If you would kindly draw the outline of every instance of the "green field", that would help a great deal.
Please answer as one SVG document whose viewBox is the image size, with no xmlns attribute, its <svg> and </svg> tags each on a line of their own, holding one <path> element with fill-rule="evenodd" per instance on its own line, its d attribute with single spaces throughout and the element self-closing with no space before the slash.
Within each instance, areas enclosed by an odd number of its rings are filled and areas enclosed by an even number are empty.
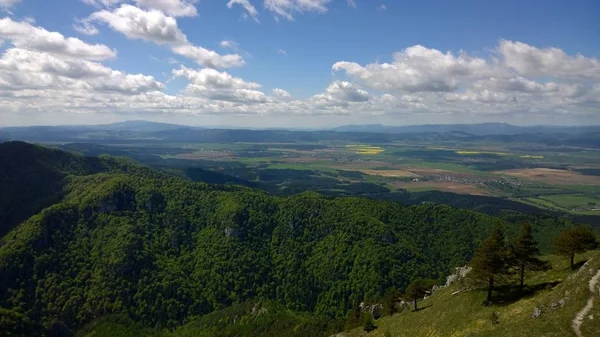
<svg viewBox="0 0 600 337">
<path fill-rule="evenodd" d="M 165 143 L 120 143 L 112 148 L 119 149 L 117 155 L 125 155 L 135 158 L 136 152 L 145 156 L 155 154 L 170 162 L 146 161 L 146 157 L 141 161 L 154 165 L 179 168 L 197 166 L 248 181 L 265 183 L 261 186 L 270 191 L 293 191 L 312 190 L 336 194 L 367 195 L 373 191 L 384 192 L 379 188 L 386 185 L 392 190 L 398 190 L 394 183 L 412 181 L 411 174 L 424 182 L 401 186 L 412 192 L 439 191 L 468 194 L 483 194 L 505 198 L 544 209 L 575 214 L 595 215 L 600 214 L 592 208 L 600 199 L 600 177 L 579 173 L 579 167 L 586 168 L 591 175 L 600 165 L 600 151 L 585 149 L 557 149 L 539 144 L 515 143 L 509 147 L 504 143 L 488 141 L 470 142 L 419 141 L 402 143 L 360 142 L 346 142 L 337 140 L 332 142 L 321 141 L 281 142 Z M 535 175 L 513 176 L 504 172 L 527 169 L 548 168 L 555 170 L 570 170 L 574 180 L 555 182 L 550 178 L 537 179 Z M 263 179 L 265 170 L 281 170 L 279 176 L 274 172 L 268 172 L 268 179 Z M 338 174 L 339 170 L 364 173 Z M 291 174 L 290 170 L 303 172 L 307 174 Z M 378 174 L 366 170 L 389 171 Z M 402 171 L 407 174 L 392 174 L 394 170 Z M 356 183 L 371 184 L 353 187 Z M 315 175 L 311 171 L 323 172 Z M 309 182 L 317 177 L 321 180 Z"/>
</svg>

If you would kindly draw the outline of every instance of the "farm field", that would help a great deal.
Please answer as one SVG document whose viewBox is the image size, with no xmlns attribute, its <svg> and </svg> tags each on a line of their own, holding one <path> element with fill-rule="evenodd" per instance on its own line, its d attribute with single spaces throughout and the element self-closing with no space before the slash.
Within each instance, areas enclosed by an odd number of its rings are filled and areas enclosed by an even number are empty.
<svg viewBox="0 0 600 337">
<path fill-rule="evenodd" d="M 592 146 L 554 146 L 538 141 L 532 136 L 523 136 L 517 141 L 507 142 L 505 136 L 495 140 L 491 137 L 485 140 L 462 137 L 457 138 L 432 136 L 404 137 L 394 140 L 372 134 L 354 134 L 315 132 L 302 139 L 296 139 L 294 132 L 209 130 L 214 136 L 209 142 L 198 140 L 159 141 L 148 138 L 117 141 L 105 144 L 76 143 L 60 145 L 55 141 L 50 142 L 56 146 L 93 155 L 105 153 L 131 157 L 143 163 L 200 181 L 221 183 L 227 182 L 261 188 L 273 193 L 292 194 L 307 191 L 314 191 L 329 195 L 346 195 L 384 197 L 386 193 L 398 192 L 425 193 L 442 192 L 467 197 L 491 197 L 551 211 L 583 215 L 600 215 L 597 205 L 600 197 L 600 149 Z M 261 137 L 249 135 L 253 132 L 260 133 Z M 450 197 L 443 197 L 446 203 Z M 220 139 L 225 134 L 227 139 Z"/>
</svg>

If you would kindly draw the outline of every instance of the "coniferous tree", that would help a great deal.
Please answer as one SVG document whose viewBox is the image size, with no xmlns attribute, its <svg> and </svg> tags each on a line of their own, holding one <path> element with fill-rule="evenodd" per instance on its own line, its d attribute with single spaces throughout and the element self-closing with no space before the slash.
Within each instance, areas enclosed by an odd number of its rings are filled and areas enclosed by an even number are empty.
<svg viewBox="0 0 600 337">
<path fill-rule="evenodd" d="M 426 279 L 419 279 L 421 278 L 413 280 L 406 290 L 406 298 L 414 303 L 414 310 L 416 311 L 418 310 L 417 303 L 418 300 L 431 293 L 431 289 L 437 282 L 436 280 Z"/>
<path fill-rule="evenodd" d="M 500 276 L 507 274 L 508 270 L 508 252 L 504 240 L 504 235 L 502 229 L 498 226 L 496 226 L 488 238 L 484 240 L 476 251 L 471 263 L 471 267 L 473 268 L 473 275 L 478 279 L 487 283 L 487 303 L 491 302 L 492 294 L 496 279 Z"/>
<path fill-rule="evenodd" d="M 532 227 L 529 223 L 525 223 L 522 228 L 520 233 L 515 240 L 511 250 L 511 256 L 513 264 L 517 268 L 519 277 L 519 289 L 522 293 L 524 286 L 524 280 L 526 269 L 535 270 L 541 270 L 549 268 L 549 264 L 545 261 L 540 260 L 535 256 L 539 255 L 539 251 L 537 247 L 537 243 L 534 239 L 532 233 Z"/>
<path fill-rule="evenodd" d="M 566 256 L 570 258 L 570 266 L 572 270 L 574 267 L 574 258 L 576 253 L 582 253 L 588 250 L 595 249 L 599 245 L 595 234 L 589 227 L 583 226 L 576 226 L 563 230 L 554 240 L 555 250 L 556 254 Z"/>
<path fill-rule="evenodd" d="M 401 295 L 399 291 L 395 288 L 389 287 L 391 288 L 387 288 L 382 299 L 382 303 L 384 308 L 384 314 L 391 315 L 395 314 L 397 312 L 397 308 L 396 306 L 397 302 Z"/>
<path fill-rule="evenodd" d="M 372 319 L 371 315 L 368 315 L 363 324 L 363 330 L 367 332 L 370 332 L 376 329 L 376 327 Z"/>
</svg>

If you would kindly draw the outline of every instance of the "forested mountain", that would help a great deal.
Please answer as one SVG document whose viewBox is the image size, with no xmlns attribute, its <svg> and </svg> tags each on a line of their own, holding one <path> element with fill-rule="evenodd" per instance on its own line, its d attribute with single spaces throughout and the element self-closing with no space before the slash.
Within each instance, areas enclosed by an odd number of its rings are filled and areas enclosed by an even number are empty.
<svg viewBox="0 0 600 337">
<path fill-rule="evenodd" d="M 97 318 L 112 314 L 123 314 L 142 325 L 153 328 L 170 329 L 212 312 L 249 301 L 264 300 L 287 310 L 306 313 L 299 316 L 280 314 L 295 320 L 310 314 L 312 324 L 345 319 L 362 301 L 381 297 L 389 289 L 404 289 L 415 277 L 442 279 L 455 267 L 467 263 L 479 243 L 495 225 L 502 225 L 511 236 L 521 225 L 519 217 L 509 221 L 466 210 L 432 204 L 405 206 L 392 202 L 362 198 L 331 198 L 309 192 L 289 197 L 278 197 L 250 188 L 197 183 L 166 175 L 122 158 L 108 157 L 84 157 L 23 143 L 0 143 L 0 184 L 3 194 L 0 205 L 2 235 L 0 242 L 0 330 L 36 335 L 49 332 L 65 336 Z M 542 244 L 566 223 L 545 219 L 534 224 L 535 235 Z M 195 329 L 200 333 L 205 326 L 201 319 Z M 307 330 L 297 330 L 294 335 L 307 335 Z"/>
</svg>

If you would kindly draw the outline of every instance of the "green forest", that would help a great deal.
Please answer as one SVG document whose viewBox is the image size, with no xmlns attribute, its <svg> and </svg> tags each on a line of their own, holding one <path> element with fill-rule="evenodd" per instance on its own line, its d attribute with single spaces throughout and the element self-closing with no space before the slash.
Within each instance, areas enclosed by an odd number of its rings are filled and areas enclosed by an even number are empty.
<svg viewBox="0 0 600 337">
<path fill-rule="evenodd" d="M 135 334 L 167 333 L 176 336 L 244 336 L 263 335 L 316 336 L 334 333 L 352 321 L 360 302 L 373 302 L 394 291 L 404 291 L 414 279 L 433 279 L 441 283 L 453 269 L 470 261 L 477 248 L 495 227 L 502 228 L 508 239 L 516 237 L 524 222 L 531 224 L 533 235 L 542 253 L 550 252 L 553 237 L 572 224 L 564 219 L 505 212 L 494 216 L 432 203 L 408 206 L 391 201 L 354 197 L 330 197 L 311 192 L 290 196 L 277 196 L 248 187 L 199 183 L 162 173 L 140 165 L 129 159 L 105 156 L 86 157 L 19 142 L 0 143 L 0 186 L 3 192 L 0 201 L 0 330 L 9 335 L 60 335 L 83 334 L 92 323 L 130 336 L 126 329 L 136 329 Z"/>
</svg>

